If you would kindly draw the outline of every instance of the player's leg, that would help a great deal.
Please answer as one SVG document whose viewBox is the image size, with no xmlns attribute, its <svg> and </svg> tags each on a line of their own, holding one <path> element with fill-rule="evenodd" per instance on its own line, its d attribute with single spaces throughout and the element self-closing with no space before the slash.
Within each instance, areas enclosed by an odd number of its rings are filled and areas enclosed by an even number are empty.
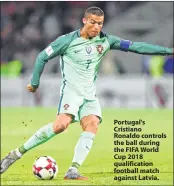
<svg viewBox="0 0 174 186">
<path fill-rule="evenodd" d="M 71 166 L 66 174 L 64 179 L 74 179 L 85 180 L 88 178 L 79 175 L 78 170 L 78 169 L 82 164 L 86 158 L 92 147 L 93 142 L 98 129 L 98 126 L 101 121 L 101 110 L 100 105 L 98 99 L 97 99 L 93 101 L 88 101 L 85 103 L 80 111 L 80 118 L 82 118 L 80 122 L 80 123 L 82 127 L 83 131 L 78 141 L 74 150 L 74 155 Z"/>
<path fill-rule="evenodd" d="M 52 123 L 50 123 L 41 128 L 33 135 L 20 147 L 16 149 L 11 151 L 6 157 L 1 160 L 1 166 L 0 173 L 2 173 L 6 171 L 15 161 L 22 157 L 22 155 L 31 149 L 47 141 L 56 135 L 64 131 L 72 121 L 73 115 L 65 113 L 66 114 L 59 114 L 56 118 L 56 120 Z"/>
<path fill-rule="evenodd" d="M 47 125 L 41 128 L 33 135 L 19 148 L 19 152 L 22 154 L 23 154 L 27 151 L 47 141 L 56 135 L 64 131 L 68 126 L 71 122 L 73 117 L 71 114 L 62 114 L 64 113 L 57 115 L 56 120 L 52 123 L 47 124 Z"/>
</svg>

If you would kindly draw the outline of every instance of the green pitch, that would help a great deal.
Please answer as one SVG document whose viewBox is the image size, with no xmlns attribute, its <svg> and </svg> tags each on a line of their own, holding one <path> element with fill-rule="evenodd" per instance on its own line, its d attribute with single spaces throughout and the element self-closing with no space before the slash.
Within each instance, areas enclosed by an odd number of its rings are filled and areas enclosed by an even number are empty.
<svg viewBox="0 0 174 186">
<path fill-rule="evenodd" d="M 105 109 L 103 112 L 103 122 L 100 127 L 92 148 L 92 149 L 84 163 L 79 170 L 81 174 L 89 177 L 89 181 L 66 181 L 62 179 L 70 164 L 73 156 L 74 147 L 81 133 L 81 128 L 77 122 L 73 124 L 63 133 L 55 137 L 44 144 L 33 149 L 24 155 L 24 157 L 9 168 L 1 177 L 1 185 L 139 185 L 172 185 L 173 179 L 173 143 L 172 145 L 173 137 L 173 110 L 164 110 L 141 109 L 137 110 L 121 109 Z M 158 181 L 114 181 L 114 161 L 113 143 L 114 139 L 113 137 L 114 119 L 123 120 L 137 120 L 142 119 L 146 121 L 146 126 L 143 127 L 143 132 L 150 133 L 166 133 L 168 138 L 160 140 L 161 144 L 159 153 L 144 153 L 144 161 L 153 161 L 155 165 L 160 171 L 158 175 L 159 179 Z M 38 129 L 42 126 L 55 119 L 56 108 L 1 108 L 1 158 L 11 150 L 18 147 Z M 59 168 L 59 172 L 56 178 L 50 181 L 39 180 L 35 178 L 32 172 L 32 164 L 36 158 L 44 155 L 48 155 L 53 157 L 57 161 Z"/>
</svg>

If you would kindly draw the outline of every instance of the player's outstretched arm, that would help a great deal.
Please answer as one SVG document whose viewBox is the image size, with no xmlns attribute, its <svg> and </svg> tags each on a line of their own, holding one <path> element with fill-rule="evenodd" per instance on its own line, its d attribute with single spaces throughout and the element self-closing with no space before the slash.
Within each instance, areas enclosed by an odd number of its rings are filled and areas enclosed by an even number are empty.
<svg viewBox="0 0 174 186">
<path fill-rule="evenodd" d="M 70 38 L 69 40 L 70 36 L 68 35 L 64 35 L 59 37 L 49 45 L 41 52 L 39 54 L 36 59 L 33 71 L 33 73 L 32 77 L 31 82 L 27 87 L 27 89 L 31 92 L 35 92 L 36 90 L 39 86 L 40 82 L 40 78 L 43 71 L 46 63 L 51 59 L 55 58 L 55 57 L 63 54 L 67 48 L 69 44 Z"/>
<path fill-rule="evenodd" d="M 150 55 L 164 55 L 162 56 L 169 55 L 173 55 L 173 48 L 169 48 L 157 45 L 150 44 L 143 42 L 133 42 L 129 40 L 125 40 L 115 36 L 109 35 L 107 37 L 110 45 L 110 49 L 123 50 L 121 51 L 129 52 L 127 51 L 139 54 Z"/>
<path fill-rule="evenodd" d="M 63 43 L 61 41 L 61 37 L 57 39 L 49 45 L 41 52 L 39 54 L 36 59 L 33 71 L 33 73 L 30 85 L 35 89 L 37 89 L 39 87 L 40 79 L 42 73 L 44 69 L 45 65 L 50 59 L 54 58 L 59 55 L 61 54 L 61 48 L 63 47 L 62 45 Z"/>
<path fill-rule="evenodd" d="M 153 55 L 164 55 L 162 56 L 168 55 L 172 55 L 173 53 L 173 49 L 171 48 L 169 48 L 157 45 L 150 44 L 142 42 L 131 42 L 129 47 L 128 51 L 140 54 Z"/>
</svg>

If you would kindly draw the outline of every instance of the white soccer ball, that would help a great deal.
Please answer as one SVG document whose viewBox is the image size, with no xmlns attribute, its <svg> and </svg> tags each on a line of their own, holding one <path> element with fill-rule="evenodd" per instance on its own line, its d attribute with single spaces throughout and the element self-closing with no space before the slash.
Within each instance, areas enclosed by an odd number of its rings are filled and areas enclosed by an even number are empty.
<svg viewBox="0 0 174 186">
<path fill-rule="evenodd" d="M 58 171 L 58 166 L 56 162 L 52 157 L 48 156 L 42 156 L 35 160 L 35 161 L 32 168 L 33 170 L 34 175 L 39 179 L 46 180 L 50 180 L 52 179 L 57 175 Z"/>
</svg>

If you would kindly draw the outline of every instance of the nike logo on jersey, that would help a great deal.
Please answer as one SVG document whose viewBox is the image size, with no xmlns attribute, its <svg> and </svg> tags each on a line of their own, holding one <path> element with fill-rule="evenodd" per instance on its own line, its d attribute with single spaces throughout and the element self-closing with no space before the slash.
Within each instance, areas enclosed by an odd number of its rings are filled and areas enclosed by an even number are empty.
<svg viewBox="0 0 174 186">
<path fill-rule="evenodd" d="M 75 50 L 74 53 L 77 53 L 81 51 L 81 49 L 79 50 Z"/>
</svg>

